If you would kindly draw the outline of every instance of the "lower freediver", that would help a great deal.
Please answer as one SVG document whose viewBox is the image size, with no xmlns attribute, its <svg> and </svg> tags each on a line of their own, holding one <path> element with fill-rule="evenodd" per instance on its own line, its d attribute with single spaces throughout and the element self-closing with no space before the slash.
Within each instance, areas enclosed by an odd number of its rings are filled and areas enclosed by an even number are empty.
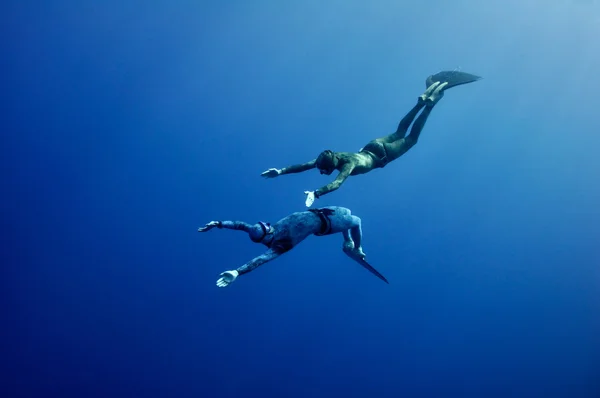
<svg viewBox="0 0 600 398">
<path fill-rule="evenodd" d="M 387 284 L 388 280 L 365 260 L 366 255 L 362 247 L 362 223 L 360 218 L 352 214 L 349 208 L 333 206 L 292 213 L 272 225 L 262 221 L 253 225 L 240 221 L 212 221 L 197 230 L 200 232 L 206 232 L 214 228 L 246 231 L 253 242 L 265 245 L 268 250 L 235 270 L 223 271 L 216 283 L 218 287 L 226 287 L 236 280 L 238 276 L 245 274 L 291 250 L 297 245 L 311 235 L 321 236 L 342 233 L 344 239 L 343 250 L 348 256 Z"/>
</svg>

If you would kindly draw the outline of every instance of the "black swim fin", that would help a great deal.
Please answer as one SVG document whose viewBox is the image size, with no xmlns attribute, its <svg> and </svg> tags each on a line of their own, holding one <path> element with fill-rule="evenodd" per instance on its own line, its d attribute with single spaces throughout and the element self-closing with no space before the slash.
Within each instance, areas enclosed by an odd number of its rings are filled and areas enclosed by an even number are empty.
<svg viewBox="0 0 600 398">
<path fill-rule="evenodd" d="M 427 88 L 436 81 L 440 81 L 442 83 L 446 82 L 449 84 L 443 89 L 445 90 L 457 86 L 470 83 L 477 81 L 482 77 L 471 74 L 459 71 L 442 71 L 430 76 L 426 80 L 426 88 Z"/>
<path fill-rule="evenodd" d="M 364 260 L 360 259 L 355 259 L 357 262 L 373 274 L 386 283 L 390 284 L 389 283 L 387 279 L 373 267 Z"/>
</svg>

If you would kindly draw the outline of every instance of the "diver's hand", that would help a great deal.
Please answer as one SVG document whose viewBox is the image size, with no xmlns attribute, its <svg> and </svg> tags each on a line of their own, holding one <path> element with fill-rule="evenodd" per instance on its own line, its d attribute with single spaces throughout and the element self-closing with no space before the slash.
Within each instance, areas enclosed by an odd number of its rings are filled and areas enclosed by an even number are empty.
<svg viewBox="0 0 600 398">
<path fill-rule="evenodd" d="M 220 274 L 221 278 L 217 279 L 216 285 L 221 288 L 226 287 L 233 282 L 234 282 L 239 275 L 238 271 L 234 270 L 230 271 L 226 271 Z"/>
<path fill-rule="evenodd" d="M 220 228 L 222 223 L 219 221 L 212 221 L 208 223 L 203 227 L 198 228 L 198 232 L 206 232 L 216 227 Z"/>
<path fill-rule="evenodd" d="M 275 168 L 271 168 L 261 173 L 262 178 L 263 177 L 268 178 L 273 178 L 278 176 L 281 175 L 282 171 L 283 170 Z"/>
<path fill-rule="evenodd" d="M 307 191 L 303 192 L 307 195 L 305 202 L 306 207 L 311 207 L 314 202 L 316 197 L 314 191 Z"/>
</svg>

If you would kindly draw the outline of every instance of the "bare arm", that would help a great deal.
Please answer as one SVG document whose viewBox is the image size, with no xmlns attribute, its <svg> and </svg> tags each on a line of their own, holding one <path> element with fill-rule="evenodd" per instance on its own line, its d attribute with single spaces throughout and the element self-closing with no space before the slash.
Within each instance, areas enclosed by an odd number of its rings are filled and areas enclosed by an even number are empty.
<svg viewBox="0 0 600 398">
<path fill-rule="evenodd" d="M 247 273 L 253 270 L 259 266 L 272 260 L 276 258 L 281 254 L 271 249 L 270 249 L 261 255 L 253 259 L 236 270 L 240 275 Z"/>
<path fill-rule="evenodd" d="M 316 159 L 314 159 L 306 163 L 302 164 L 293 165 L 282 169 L 280 175 L 303 172 L 312 169 L 316 167 Z"/>
<path fill-rule="evenodd" d="M 342 169 L 335 180 L 331 183 L 325 186 L 320 188 L 315 191 L 315 197 L 319 197 L 331 192 L 337 190 L 350 175 L 355 167 L 353 163 L 347 163 Z"/>
</svg>

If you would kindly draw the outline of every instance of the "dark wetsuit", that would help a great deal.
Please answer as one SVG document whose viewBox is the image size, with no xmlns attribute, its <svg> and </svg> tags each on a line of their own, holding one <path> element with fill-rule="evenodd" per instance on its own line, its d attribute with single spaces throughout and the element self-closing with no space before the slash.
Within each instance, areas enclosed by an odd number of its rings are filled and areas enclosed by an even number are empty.
<svg viewBox="0 0 600 398">
<path fill-rule="evenodd" d="M 273 253 L 280 255 L 292 249 L 294 245 L 292 241 L 289 237 L 284 235 L 279 237 L 275 236 L 272 240 L 260 242 L 272 250 Z M 252 229 L 252 225 L 242 221 L 221 221 L 217 228 L 223 228 L 248 232 Z M 261 264 L 251 262 L 236 269 L 240 275 L 251 271 Z"/>
<path fill-rule="evenodd" d="M 278 254 L 282 254 L 290 250 L 294 247 L 292 240 L 288 237 L 274 238 L 271 242 L 263 242 L 264 245 L 271 249 Z"/>
<path fill-rule="evenodd" d="M 251 271 L 265 262 L 270 260 L 293 249 L 295 245 L 294 241 L 290 235 L 289 229 L 285 227 L 285 223 L 266 239 L 262 239 L 261 243 L 270 249 L 267 252 L 251 261 L 236 269 L 240 275 Z M 313 234 L 319 236 L 329 235 L 332 231 L 332 223 L 329 217 L 335 214 L 335 210 L 330 208 L 322 208 L 309 210 L 303 217 L 313 217 L 307 215 L 311 213 L 318 217 L 320 224 L 319 230 Z M 240 221 L 223 221 L 219 223 L 218 228 L 223 228 L 248 232 L 253 228 L 253 225 Z M 360 242 L 360 237 L 355 238 Z M 347 217 L 353 217 L 349 213 Z M 304 221 L 295 221 L 302 223 Z"/>
<path fill-rule="evenodd" d="M 365 268 L 386 282 L 385 278 L 364 260 L 364 252 L 362 252 L 362 237 L 361 220 L 347 208 L 335 206 L 331 206 L 293 213 L 280 220 L 271 228 L 260 228 L 267 234 L 262 236 L 260 242 L 269 248 L 266 252 L 256 257 L 236 270 L 239 275 L 245 274 L 289 251 L 298 244 L 311 235 L 321 236 L 342 233 L 344 240 L 343 250 L 346 254 Z M 258 226 L 239 221 L 216 221 L 206 225 L 208 226 L 215 225 L 219 228 L 223 228 L 246 231 L 254 242 L 259 242 L 257 234 Z M 218 286 L 223 287 L 232 282 L 224 277 L 217 281 Z M 200 228 L 198 232 L 204 232 L 210 228 Z"/>
</svg>

